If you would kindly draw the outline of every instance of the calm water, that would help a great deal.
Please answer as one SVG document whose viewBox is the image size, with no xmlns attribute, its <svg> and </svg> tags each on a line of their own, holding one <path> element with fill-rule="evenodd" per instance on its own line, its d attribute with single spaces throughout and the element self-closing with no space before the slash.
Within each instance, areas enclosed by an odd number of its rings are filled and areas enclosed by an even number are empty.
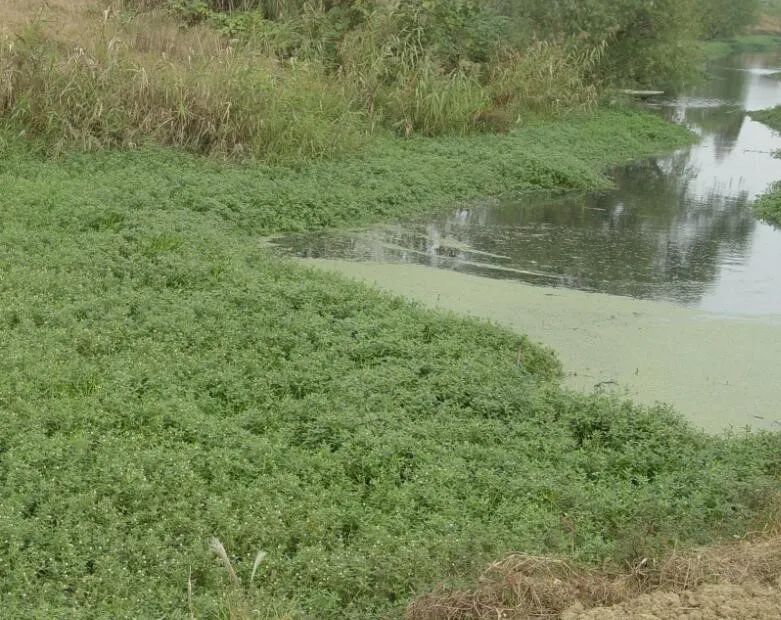
<svg viewBox="0 0 781 620">
<path fill-rule="evenodd" d="M 544 194 L 463 206 L 425 220 L 365 231 L 289 236 L 274 240 L 284 253 L 304 257 L 421 264 L 502 279 L 517 279 L 545 286 L 566 287 L 642 298 L 667 300 L 725 315 L 781 315 L 781 231 L 753 219 L 750 202 L 781 176 L 781 160 L 772 157 L 773 152 L 781 149 L 781 136 L 749 118 L 745 112 L 781 105 L 781 80 L 768 75 L 781 69 L 781 51 L 773 54 L 741 55 L 714 63 L 708 81 L 679 99 L 651 101 L 650 105 L 669 118 L 688 125 L 702 137 L 697 145 L 664 157 L 638 162 L 613 171 L 617 189 L 598 193 L 577 193 L 554 197 Z"/>
</svg>

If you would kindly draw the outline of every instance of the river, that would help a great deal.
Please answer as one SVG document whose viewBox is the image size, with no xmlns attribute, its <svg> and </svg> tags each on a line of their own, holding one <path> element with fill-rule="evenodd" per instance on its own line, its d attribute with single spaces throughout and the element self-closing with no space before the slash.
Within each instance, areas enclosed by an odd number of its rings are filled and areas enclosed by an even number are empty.
<svg viewBox="0 0 781 620">
<path fill-rule="evenodd" d="M 781 80 L 771 74 L 781 70 L 781 52 L 737 55 L 713 62 L 706 80 L 682 96 L 652 100 L 647 104 L 670 119 L 690 126 L 701 138 L 694 146 L 613 170 L 614 189 L 597 193 L 533 194 L 469 204 L 421 220 L 367 230 L 288 236 L 274 240 L 280 252 L 356 277 L 430 305 L 493 320 L 524 332 L 557 350 L 564 363 L 569 385 L 580 390 L 619 390 L 645 403 L 669 402 L 698 425 L 713 432 L 728 427 L 781 428 L 781 231 L 754 218 L 749 204 L 774 181 L 781 179 L 781 160 L 772 156 L 781 146 L 781 135 L 748 117 L 747 112 L 781 104 Z"/>
</svg>

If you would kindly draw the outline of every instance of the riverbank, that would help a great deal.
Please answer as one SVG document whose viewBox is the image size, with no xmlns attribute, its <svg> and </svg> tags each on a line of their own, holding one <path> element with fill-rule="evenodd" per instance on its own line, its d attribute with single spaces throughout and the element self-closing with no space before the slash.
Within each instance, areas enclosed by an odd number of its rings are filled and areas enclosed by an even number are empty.
<svg viewBox="0 0 781 620">
<path fill-rule="evenodd" d="M 701 43 L 702 50 L 706 59 L 713 60 L 738 53 L 753 53 L 764 52 L 776 49 L 781 45 L 781 31 L 776 32 L 761 32 L 750 34 L 746 34 L 727 39 L 707 41 Z"/>
<path fill-rule="evenodd" d="M 781 132 L 781 106 L 773 108 L 753 111 L 749 113 L 752 119 L 761 122 L 778 132 Z"/>
<path fill-rule="evenodd" d="M 368 156 L 292 168 L 232 165 L 156 149 L 45 158 L 14 138 L 4 139 L 0 192 L 4 197 L 0 252 L 3 307 L 0 316 L 0 402 L 4 423 L 0 469 L 3 606 L 7 615 L 181 617 L 191 608 L 199 617 L 256 608 L 268 616 L 363 618 L 400 614 L 414 594 L 427 591 L 444 577 L 467 583 L 489 561 L 520 548 L 532 553 L 565 553 L 577 561 L 619 563 L 678 544 L 685 546 L 744 532 L 778 485 L 778 435 L 712 437 L 699 432 L 667 409 L 643 408 L 606 395 L 581 396 L 562 389 L 554 356 L 522 336 L 485 323 L 429 311 L 333 276 L 270 258 L 258 237 L 275 231 L 395 219 L 488 191 L 605 186 L 605 166 L 684 143 L 689 135 L 641 112 L 602 111 L 590 116 L 532 126 L 509 135 L 395 142 Z M 215 560 L 206 543 L 215 535 L 224 543 L 242 586 Z M 251 584 L 249 578 L 259 548 L 267 554 Z"/>
<path fill-rule="evenodd" d="M 378 138 L 357 155 L 293 166 L 226 163 L 155 148 L 125 152 L 113 151 L 63 156 L 57 163 L 46 162 L 33 147 L 8 134 L 0 135 L 0 149 L 6 158 L 23 168 L 35 167 L 54 175 L 53 181 L 73 175 L 97 204 L 107 204 L 118 219 L 136 218 L 151 209 L 175 209 L 219 217 L 243 233 L 261 234 L 341 226 L 352 226 L 399 219 L 445 207 L 461 200 L 541 189 L 562 190 L 605 188 L 611 184 L 604 171 L 614 165 L 669 150 L 692 141 L 694 135 L 653 115 L 627 109 L 602 109 L 592 113 L 575 114 L 557 122 L 536 121 L 507 134 L 488 134 L 402 140 L 390 137 Z M 133 208 L 125 208 L 129 192 L 136 195 L 138 178 L 144 178 L 146 188 Z"/>
<path fill-rule="evenodd" d="M 225 2 L 221 0 L 182 2 L 171 0 L 6 0 L 0 8 L 0 122 L 11 130 L 32 138 L 53 154 L 74 149 L 89 151 L 155 144 L 231 160 L 296 165 L 307 161 L 354 155 L 378 138 L 505 133 L 526 123 L 593 109 L 619 89 L 678 87 L 695 75 L 702 60 L 699 43 L 702 36 L 730 36 L 741 31 L 755 17 L 751 5 L 722 10 L 721 0 L 684 0 L 664 7 L 637 0 L 620 7 L 607 0 L 597 0 L 599 8 L 541 2 L 514 5 L 498 0 L 484 2 L 352 0 L 318 3 L 299 0 Z M 648 25 L 642 36 L 623 37 L 638 21 Z"/>
</svg>

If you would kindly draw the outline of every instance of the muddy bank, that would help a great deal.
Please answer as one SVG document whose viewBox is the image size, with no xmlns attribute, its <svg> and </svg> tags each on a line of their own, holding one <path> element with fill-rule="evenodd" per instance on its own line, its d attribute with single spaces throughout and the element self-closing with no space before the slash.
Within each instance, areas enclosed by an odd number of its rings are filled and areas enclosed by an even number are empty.
<svg viewBox="0 0 781 620">
<path fill-rule="evenodd" d="M 781 316 L 770 315 L 748 319 L 721 316 L 669 304 L 594 293 L 532 286 L 516 282 L 494 280 L 413 265 L 313 260 L 306 263 L 349 275 L 432 306 L 499 322 L 555 349 L 562 359 L 570 387 L 586 391 L 597 389 L 623 390 L 634 399 L 646 403 L 664 402 L 672 404 L 695 424 L 710 431 L 749 426 L 756 429 L 781 430 L 781 366 L 777 363 L 781 352 Z"/>
</svg>

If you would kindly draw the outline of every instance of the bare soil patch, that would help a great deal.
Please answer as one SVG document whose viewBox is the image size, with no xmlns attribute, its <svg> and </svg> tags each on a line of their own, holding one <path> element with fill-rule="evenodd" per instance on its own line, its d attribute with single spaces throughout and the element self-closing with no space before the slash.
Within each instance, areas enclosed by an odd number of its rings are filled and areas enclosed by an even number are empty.
<svg viewBox="0 0 781 620">
<path fill-rule="evenodd" d="M 515 555 L 491 566 L 480 579 L 477 587 L 470 591 L 441 589 L 415 600 L 407 610 L 407 620 L 443 620 L 490 619 L 515 620 L 536 618 L 570 620 L 617 620 L 621 619 L 670 620 L 781 618 L 781 535 L 776 534 L 697 550 L 684 554 L 674 554 L 659 563 L 642 558 L 631 570 L 621 573 L 582 569 L 561 560 Z"/>
<path fill-rule="evenodd" d="M 679 593 L 662 591 L 640 596 L 621 604 L 610 607 L 602 607 L 585 610 L 579 604 L 562 614 L 562 620 L 720 620 L 764 620 L 774 618 L 781 618 L 781 591 L 778 586 L 774 587 L 755 583 L 748 583 L 741 585 L 724 584 L 720 585 L 706 585 L 693 591 Z"/>
</svg>

